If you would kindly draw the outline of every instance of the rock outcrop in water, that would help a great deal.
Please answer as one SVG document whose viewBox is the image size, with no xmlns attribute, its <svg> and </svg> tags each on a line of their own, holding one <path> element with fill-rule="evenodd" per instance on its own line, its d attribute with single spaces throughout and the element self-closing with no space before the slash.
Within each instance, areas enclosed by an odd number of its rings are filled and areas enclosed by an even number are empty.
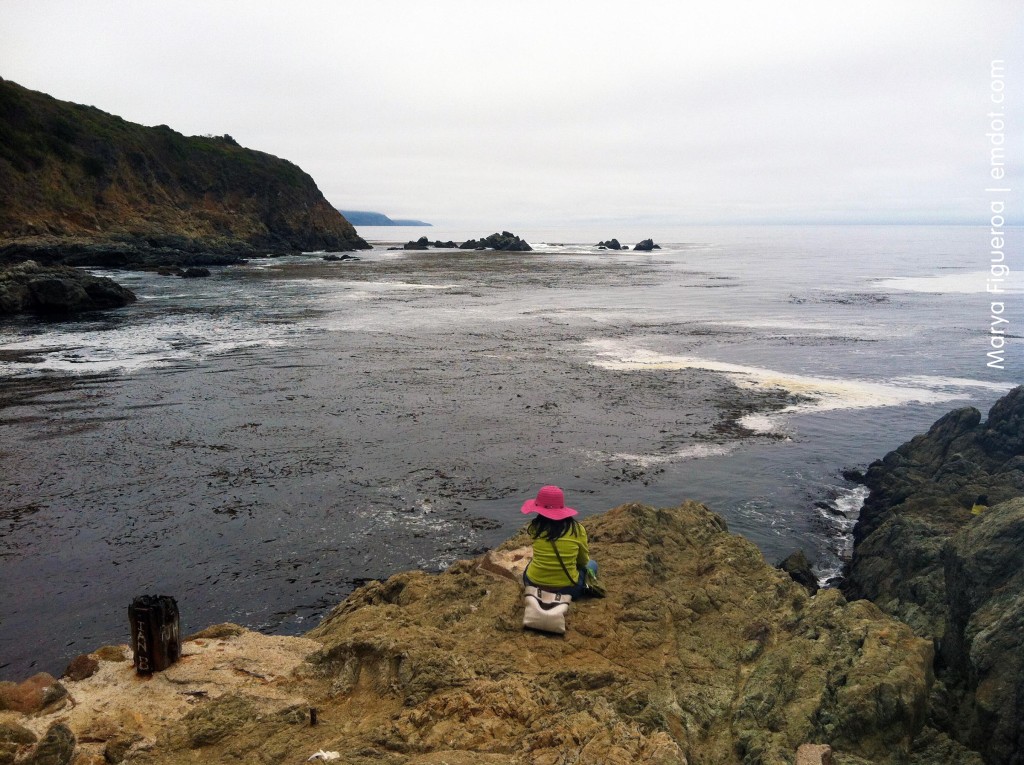
<svg viewBox="0 0 1024 765">
<path fill-rule="evenodd" d="M 28 261 L 7 267 L 0 267 L 0 316 L 26 312 L 56 315 L 63 315 L 121 307 L 137 300 L 134 293 L 106 277 L 98 277 L 66 266 L 41 266 L 33 261 Z"/>
<path fill-rule="evenodd" d="M 220 265 L 261 253 L 322 250 L 343 251 L 369 248 L 344 217 L 326 201 L 310 176 L 288 161 L 239 146 L 230 136 L 185 137 L 166 126 L 142 127 L 91 107 L 64 102 L 0 79 L 0 263 L 31 259 L 45 264 L 96 265 L 114 267 L 172 265 Z"/>
<path fill-rule="evenodd" d="M 184 643 L 182 661 L 150 679 L 137 679 L 125 654 L 107 649 L 96 673 L 79 681 L 63 680 L 73 706 L 29 717 L 0 712 L 0 748 L 27 754 L 46 736 L 61 738 L 64 726 L 76 736 L 80 756 L 132 763 L 300 762 L 319 750 L 339 752 L 341 762 L 404 765 L 506 765 L 675 763 L 789 763 L 804 742 L 828 743 L 836 750 L 836 764 L 897 763 L 914 752 L 917 762 L 944 762 L 953 745 L 923 728 L 933 646 L 866 601 L 849 603 L 835 590 L 813 596 L 764 561 L 756 546 L 728 532 L 722 519 L 689 501 L 675 510 L 629 504 L 587 520 L 594 555 L 600 559 L 609 597 L 573 603 L 568 633 L 560 638 L 521 630 L 521 585 L 512 571 L 525 554 L 523 534 L 481 559 L 458 562 L 443 574 L 405 573 L 359 588 L 305 638 L 265 637 L 226 625 Z M 312 707 L 319 724 L 309 725 Z"/>
<path fill-rule="evenodd" d="M 518 236 L 507 231 L 495 233 L 479 240 L 473 239 L 465 242 L 458 247 L 462 249 L 473 250 L 478 249 L 491 249 L 503 251 L 532 251 L 532 247 Z"/>
<path fill-rule="evenodd" d="M 864 480 L 871 491 L 855 529 L 855 549 L 844 590 L 849 597 L 865 597 L 912 626 L 918 635 L 934 640 L 939 650 L 935 669 L 938 680 L 930 708 L 932 722 L 968 746 L 983 753 L 988 763 L 1024 763 L 1024 408 L 1024 387 L 1017 387 L 993 406 L 985 422 L 976 408 L 957 409 L 937 421 L 927 434 L 916 437 L 869 467 Z M 979 495 L 987 495 L 987 508 L 975 516 L 971 509 Z"/>
</svg>

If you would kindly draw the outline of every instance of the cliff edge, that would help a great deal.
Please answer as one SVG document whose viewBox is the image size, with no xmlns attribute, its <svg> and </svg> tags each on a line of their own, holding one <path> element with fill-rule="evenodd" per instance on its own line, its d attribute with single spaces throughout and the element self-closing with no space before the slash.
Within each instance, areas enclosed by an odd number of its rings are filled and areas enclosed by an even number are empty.
<svg viewBox="0 0 1024 765">
<path fill-rule="evenodd" d="M 1024 387 L 1016 387 L 992 406 L 986 419 L 973 407 L 956 410 L 939 419 L 927 433 L 914 438 L 870 466 L 865 476 L 870 492 L 854 531 L 855 547 L 844 591 L 850 598 L 869 598 L 887 612 L 899 618 L 937 646 L 936 683 L 929 708 L 930 723 L 984 755 L 987 763 L 1024 764 Z"/>
<path fill-rule="evenodd" d="M 458 562 L 440 575 L 409 571 L 358 589 L 305 638 L 267 637 L 224 625 L 184 643 L 183 659 L 152 678 L 136 678 L 124 648 L 104 648 L 90 677 L 63 680 L 67 704 L 48 682 L 50 706 L 28 713 L 0 712 L 0 746 L 22 758 L 60 746 L 89 762 L 170 763 L 258 761 L 268 763 L 300 762 L 320 751 L 339 754 L 339 762 L 402 765 L 517 765 L 671 763 L 792 763 L 797 747 L 809 741 L 833 746 L 835 764 L 948 762 L 952 744 L 922 727 L 931 680 L 932 645 L 866 601 L 847 603 L 837 590 L 812 595 L 767 563 L 753 544 L 728 532 L 722 520 L 695 502 L 666 510 L 632 503 L 586 520 L 593 554 L 600 560 L 609 597 L 573 603 L 565 637 L 526 632 L 521 627 L 521 585 L 514 570 L 528 540 L 521 534 L 482 558 Z M 16 687 L 8 683 L 0 698 L 20 698 Z"/>
<path fill-rule="evenodd" d="M 326 201 L 310 176 L 289 161 L 241 147 L 229 136 L 186 137 L 166 126 L 144 127 L 90 107 L 61 101 L 0 79 L 0 264 L 32 259 L 42 264 L 121 266 L 167 264 L 225 263 L 263 252 L 364 249 L 369 247 L 345 218 Z"/>
</svg>

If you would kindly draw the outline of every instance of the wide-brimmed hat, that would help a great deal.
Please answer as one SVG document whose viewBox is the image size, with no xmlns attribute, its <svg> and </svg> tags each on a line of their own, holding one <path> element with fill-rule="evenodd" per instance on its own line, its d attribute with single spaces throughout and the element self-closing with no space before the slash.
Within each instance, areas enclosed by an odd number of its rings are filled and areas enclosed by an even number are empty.
<svg viewBox="0 0 1024 765">
<path fill-rule="evenodd" d="M 538 492 L 535 499 L 529 500 L 522 505 L 521 512 L 525 514 L 535 512 L 552 520 L 561 520 L 576 515 L 577 510 L 564 506 L 564 495 L 562 489 L 556 486 L 544 486 Z"/>
</svg>

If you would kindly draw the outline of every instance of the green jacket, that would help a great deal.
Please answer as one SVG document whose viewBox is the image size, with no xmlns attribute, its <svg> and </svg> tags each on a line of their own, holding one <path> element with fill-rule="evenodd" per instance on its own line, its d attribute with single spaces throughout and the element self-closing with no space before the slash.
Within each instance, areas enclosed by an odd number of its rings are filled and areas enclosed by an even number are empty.
<svg viewBox="0 0 1024 765">
<path fill-rule="evenodd" d="M 530 581 L 541 587 L 556 589 L 576 584 L 578 577 L 578 569 L 586 566 L 589 560 L 589 549 L 587 533 L 582 524 L 577 524 L 577 530 L 575 534 L 571 532 L 555 541 L 554 546 L 546 537 L 536 538 L 532 542 L 533 556 L 526 570 L 526 574 Z M 557 547 L 558 555 L 571 578 L 567 581 L 566 574 L 556 555 L 554 547 Z"/>
</svg>

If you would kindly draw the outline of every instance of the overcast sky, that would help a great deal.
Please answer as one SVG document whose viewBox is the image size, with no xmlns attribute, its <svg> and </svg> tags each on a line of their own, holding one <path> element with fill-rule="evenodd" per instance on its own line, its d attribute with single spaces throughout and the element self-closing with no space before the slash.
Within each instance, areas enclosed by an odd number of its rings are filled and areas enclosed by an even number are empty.
<svg viewBox="0 0 1024 765">
<path fill-rule="evenodd" d="M 1010 177 L 1020 183 L 1024 109 L 1024 1 L 837 2 L 618 2 L 547 0 L 540 2 L 328 0 L 304 1 L 0 0 L 0 76 L 65 100 L 87 104 L 146 125 L 167 124 L 185 134 L 230 134 L 243 145 L 286 158 L 308 171 L 334 206 L 426 219 L 438 225 L 499 227 L 594 222 L 697 223 L 767 221 L 988 222 L 990 61 L 1006 61 Z"/>
</svg>

